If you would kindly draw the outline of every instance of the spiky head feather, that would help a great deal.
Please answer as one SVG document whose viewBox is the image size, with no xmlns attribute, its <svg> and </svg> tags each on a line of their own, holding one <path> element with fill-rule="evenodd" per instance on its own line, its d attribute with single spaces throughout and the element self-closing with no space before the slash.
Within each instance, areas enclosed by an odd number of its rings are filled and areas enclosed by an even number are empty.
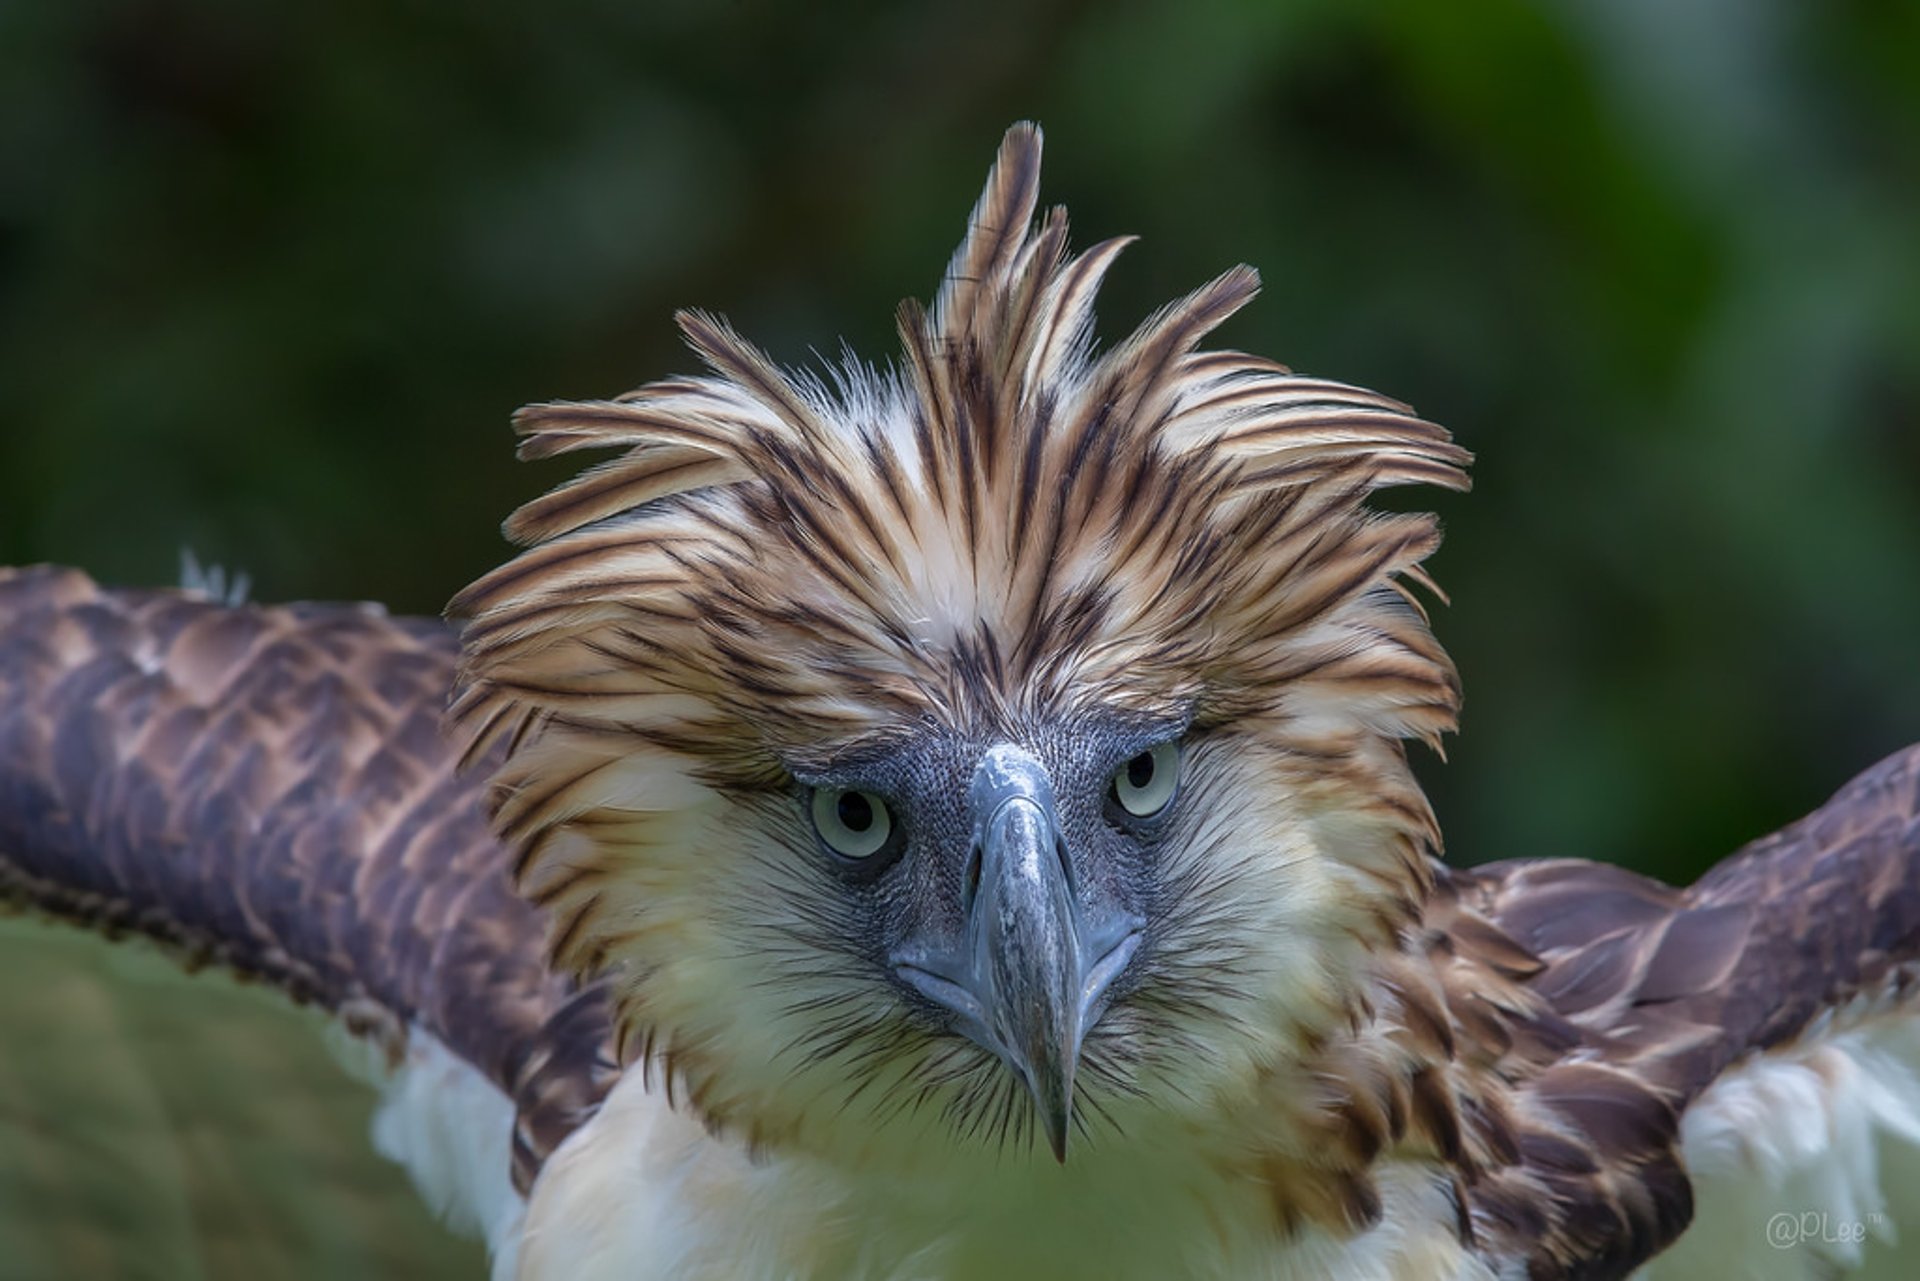
<svg viewBox="0 0 1920 1281">
<path fill-rule="evenodd" d="M 502 834 L 523 844 L 523 890 L 555 909 L 557 961 L 578 970 L 622 963 L 625 1019 L 643 1038 L 692 1010 L 665 1011 L 675 957 L 721 941 L 657 907 L 675 876 L 713 876 L 714 852 L 742 839 L 714 797 L 779 793 L 795 770 L 867 751 L 930 723 L 979 733 L 1109 706 L 1262 737 L 1297 778 L 1355 777 L 1400 832 L 1383 864 L 1360 872 L 1395 887 L 1383 917 L 1406 921 L 1434 826 L 1400 759 L 1400 738 L 1434 740 L 1456 720 L 1457 678 L 1406 585 L 1439 539 L 1433 517 L 1369 511 L 1373 490 L 1417 481 L 1462 489 L 1467 453 L 1396 401 L 1236 352 L 1200 350 L 1202 339 L 1255 295 L 1256 273 L 1239 266 L 1162 309 L 1104 354 L 1092 341 L 1093 296 L 1126 239 L 1069 254 L 1064 210 L 1035 221 L 1042 137 L 1026 123 L 1010 130 L 932 308 L 900 307 L 901 363 L 884 373 L 851 363 L 823 378 L 784 370 L 719 320 L 694 312 L 678 319 L 709 373 L 654 383 L 612 401 L 532 405 L 516 418 L 525 458 L 612 447 L 625 451 L 518 511 L 506 529 L 530 548 L 462 593 L 452 608 L 468 618 L 457 716 L 475 731 L 476 751 L 508 741 L 495 795 Z M 719 1034 L 681 1026 L 670 1031 L 682 1056 Z"/>
</svg>

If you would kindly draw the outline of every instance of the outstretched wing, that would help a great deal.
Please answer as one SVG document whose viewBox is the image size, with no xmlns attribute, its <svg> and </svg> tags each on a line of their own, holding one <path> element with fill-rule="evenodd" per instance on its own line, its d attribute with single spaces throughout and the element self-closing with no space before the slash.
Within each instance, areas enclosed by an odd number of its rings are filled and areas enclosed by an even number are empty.
<svg viewBox="0 0 1920 1281">
<path fill-rule="evenodd" d="M 461 773 L 440 724 L 458 646 L 438 620 L 396 619 L 368 605 L 227 606 L 186 591 L 104 591 L 77 570 L 0 570 L 0 900 L 114 934 L 137 932 L 169 946 L 189 965 L 218 964 L 331 1010 L 397 1060 L 424 1034 L 479 1071 L 514 1105 L 513 1180 L 524 1192 L 545 1156 L 595 1109 L 618 1072 L 606 1054 L 608 1024 L 603 994 L 547 971 L 541 917 L 509 889 L 507 854 L 488 831 L 481 800 L 486 770 Z"/>
<path fill-rule="evenodd" d="M 1536 1276 L 1615 1276 L 1666 1242 L 1650 1237 L 1601 1268 L 1583 1268 L 1576 1226 L 1605 1220 L 1637 1196 L 1649 1207 L 1642 1221 L 1692 1227 L 1650 1276 L 1719 1275 L 1804 1278 L 1857 1262 L 1864 1241 L 1899 1218 L 1885 1203 L 1901 1191 L 1880 1169 L 1888 1136 L 1920 1144 L 1920 749 L 1919 745 L 1890 757 L 1853 780 L 1814 814 L 1736 853 L 1688 890 L 1675 889 L 1615 867 L 1569 860 L 1493 864 L 1453 875 L 1462 903 L 1532 953 L 1541 966 L 1525 983 L 1564 1031 L 1561 1062 L 1536 1076 L 1532 1091 L 1566 1070 L 1583 1074 L 1587 1096 L 1572 1117 L 1585 1154 L 1555 1150 L 1551 1162 L 1594 1165 L 1595 1178 L 1549 1168 L 1536 1183 L 1568 1201 L 1550 1216 L 1567 1231 L 1539 1247 Z M 1634 1168 L 1625 1181 L 1607 1163 L 1626 1157 Z"/>
</svg>

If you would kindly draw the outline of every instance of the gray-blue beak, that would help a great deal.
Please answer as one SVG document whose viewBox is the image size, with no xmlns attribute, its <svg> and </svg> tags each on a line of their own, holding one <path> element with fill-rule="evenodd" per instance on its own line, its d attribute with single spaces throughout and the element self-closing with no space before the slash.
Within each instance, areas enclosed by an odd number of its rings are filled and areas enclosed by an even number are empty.
<svg viewBox="0 0 1920 1281">
<path fill-rule="evenodd" d="M 965 929 L 959 948 L 916 948 L 898 958 L 898 972 L 918 990 L 954 1013 L 964 1034 L 1001 1057 L 1029 1088 L 1056 1159 L 1064 1162 L 1073 1113 L 1074 1076 L 1085 1034 L 1103 1011 L 1106 990 L 1137 948 L 1141 921 L 1117 908 L 1089 908 L 1078 893 L 1071 859 L 1059 827 L 1051 782 L 1043 765 L 1022 748 L 1001 744 L 983 754 L 969 785 L 972 838 L 963 894 Z"/>
</svg>

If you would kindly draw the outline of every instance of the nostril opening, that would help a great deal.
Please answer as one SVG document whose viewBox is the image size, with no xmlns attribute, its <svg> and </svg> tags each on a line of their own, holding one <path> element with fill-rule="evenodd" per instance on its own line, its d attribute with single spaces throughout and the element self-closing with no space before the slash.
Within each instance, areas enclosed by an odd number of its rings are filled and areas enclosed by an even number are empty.
<svg viewBox="0 0 1920 1281">
<path fill-rule="evenodd" d="M 982 846 L 976 842 L 971 848 L 964 875 L 962 901 L 963 911 L 971 912 L 978 890 L 982 873 Z"/>
<path fill-rule="evenodd" d="M 1073 864 L 1064 839 L 1056 835 L 1054 843 L 1056 855 L 1060 863 L 1068 891 L 1078 893 Z"/>
</svg>

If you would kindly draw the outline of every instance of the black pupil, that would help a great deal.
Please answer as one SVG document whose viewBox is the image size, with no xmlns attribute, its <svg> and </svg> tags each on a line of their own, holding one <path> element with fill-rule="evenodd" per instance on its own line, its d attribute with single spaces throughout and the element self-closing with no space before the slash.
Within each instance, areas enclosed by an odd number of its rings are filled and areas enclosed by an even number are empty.
<svg viewBox="0 0 1920 1281">
<path fill-rule="evenodd" d="M 875 817 L 873 805 L 864 793 L 850 791 L 842 793 L 837 802 L 837 815 L 842 825 L 851 832 L 864 833 L 872 827 Z"/>
<path fill-rule="evenodd" d="M 1142 753 L 1129 760 L 1126 765 L 1125 770 L 1128 783 L 1133 789 L 1143 789 L 1152 781 L 1155 771 L 1154 757 L 1151 753 Z"/>
</svg>

